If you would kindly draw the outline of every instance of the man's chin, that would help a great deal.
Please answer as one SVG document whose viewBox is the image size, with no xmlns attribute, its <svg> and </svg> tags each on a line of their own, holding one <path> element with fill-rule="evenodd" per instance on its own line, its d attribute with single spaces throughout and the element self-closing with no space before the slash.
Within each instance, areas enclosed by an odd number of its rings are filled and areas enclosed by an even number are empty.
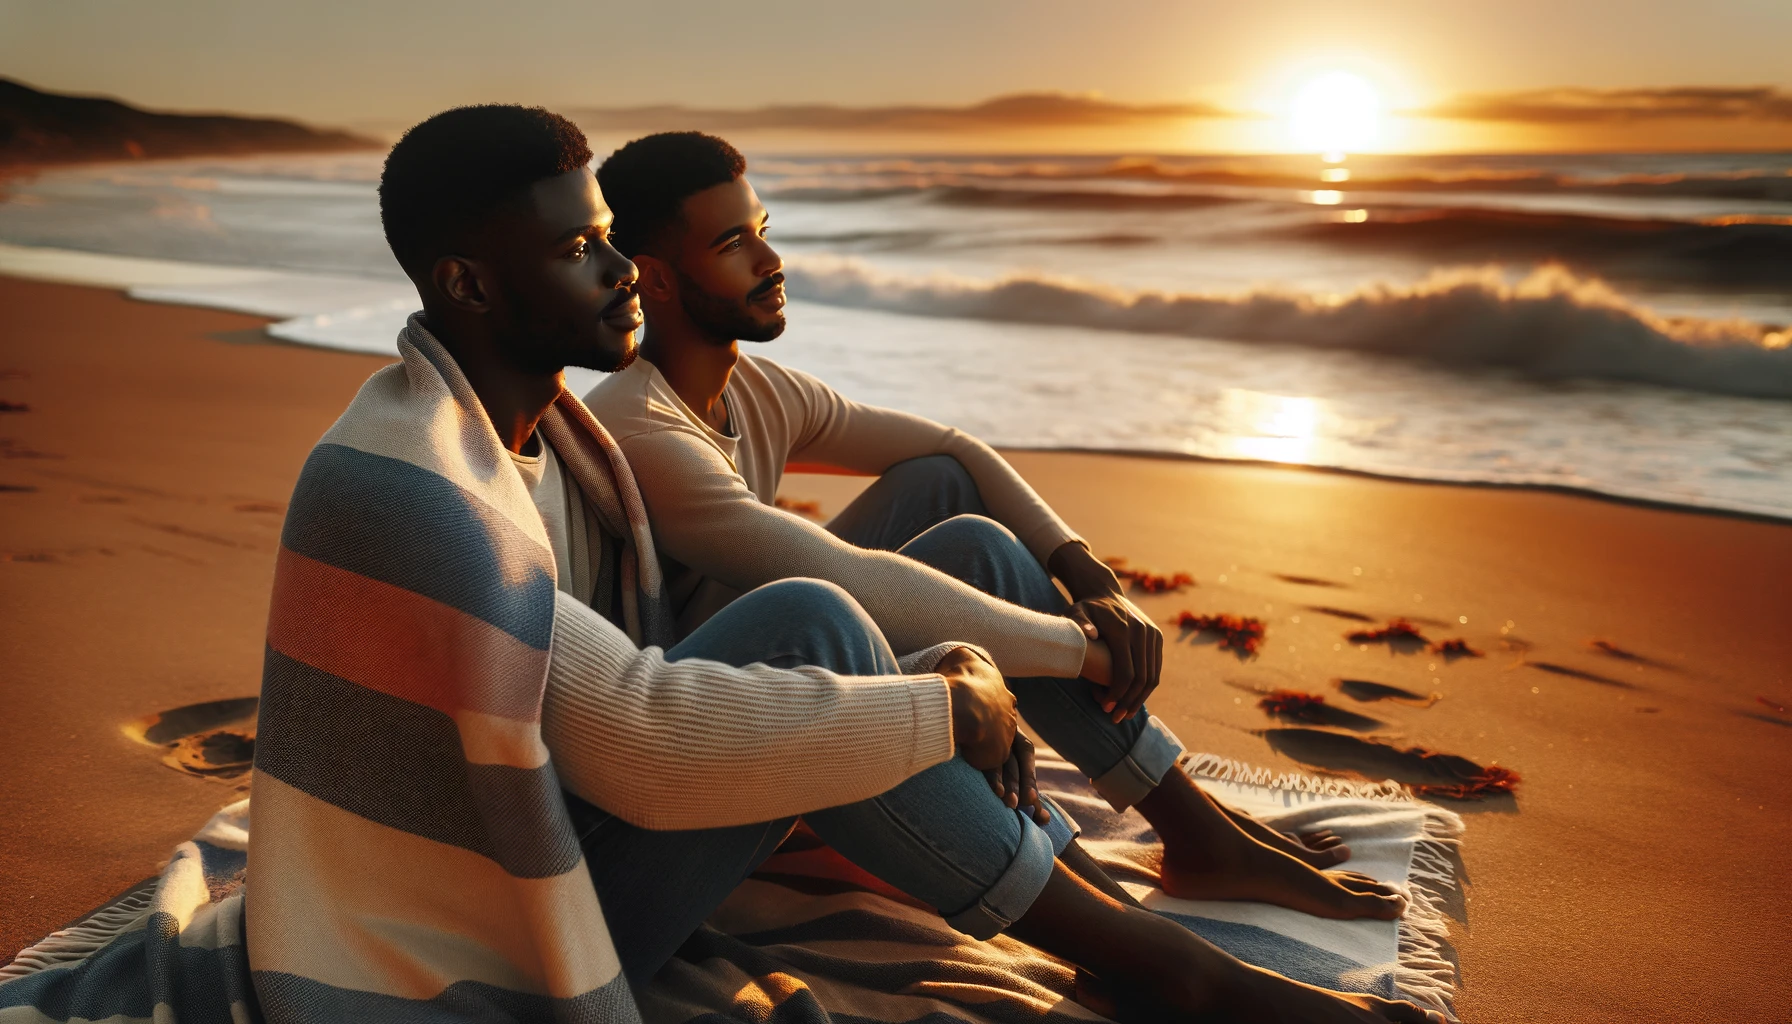
<svg viewBox="0 0 1792 1024">
<path fill-rule="evenodd" d="M 577 353 L 575 358 L 569 359 L 568 365 L 608 373 L 618 372 L 634 362 L 638 354 L 635 332 L 631 332 L 614 341 L 608 339 L 603 343 Z"/>
<path fill-rule="evenodd" d="M 752 332 L 743 332 L 738 335 L 738 340 L 750 342 L 768 342 L 776 339 L 783 333 L 787 325 L 785 315 L 781 311 L 771 318 L 763 321 L 754 321 Z"/>
</svg>

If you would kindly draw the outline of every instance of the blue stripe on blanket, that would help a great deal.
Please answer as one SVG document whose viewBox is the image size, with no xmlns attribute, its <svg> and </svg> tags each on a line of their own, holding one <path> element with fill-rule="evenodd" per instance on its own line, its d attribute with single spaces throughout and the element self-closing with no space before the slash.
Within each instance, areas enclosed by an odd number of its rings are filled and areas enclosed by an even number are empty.
<svg viewBox="0 0 1792 1024">
<path fill-rule="evenodd" d="M 518 878 L 556 877 L 575 867 L 582 856 L 552 764 L 533 769 L 466 763 L 456 722 L 440 711 L 366 688 L 267 649 L 254 767 L 324 802 L 382 825 L 482 854 Z"/>
<path fill-rule="evenodd" d="M 1363 966 L 1348 959 L 1282 934 L 1251 925 L 1159 911 L 1161 915 L 1171 919 L 1239 959 L 1252 964 L 1266 966 L 1297 981 L 1334 990 L 1358 991 L 1395 999 L 1392 972 L 1386 971 L 1365 975 Z"/>
<path fill-rule="evenodd" d="M 445 1021 L 552 1021 L 556 1024 L 607 1024 L 638 1019 L 630 990 L 621 975 L 596 990 L 566 999 L 518 992 L 479 982 L 462 981 L 449 986 L 433 999 L 417 1000 L 332 986 L 319 981 L 281 972 L 254 971 L 255 986 L 266 1020 L 377 1021 L 383 1024 L 441 1024 Z"/>
<path fill-rule="evenodd" d="M 282 533 L 282 545 L 299 554 L 427 597 L 484 620 L 540 651 L 550 648 L 555 587 L 551 553 L 525 534 L 506 516 L 444 477 L 403 461 L 327 442 L 314 447 L 296 486 Z"/>
</svg>

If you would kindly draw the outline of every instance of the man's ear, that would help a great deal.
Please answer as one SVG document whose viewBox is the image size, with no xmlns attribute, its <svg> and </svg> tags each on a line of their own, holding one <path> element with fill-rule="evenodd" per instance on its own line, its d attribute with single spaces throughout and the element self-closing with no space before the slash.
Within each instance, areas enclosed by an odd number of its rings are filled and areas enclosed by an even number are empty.
<svg viewBox="0 0 1792 1024">
<path fill-rule="evenodd" d="M 639 276 L 634 288 L 635 292 L 647 300 L 662 303 L 673 301 L 677 294 L 677 275 L 669 263 L 658 257 L 643 253 L 632 258 Z"/>
<path fill-rule="evenodd" d="M 457 256 L 443 256 L 437 260 L 432 269 L 432 281 L 438 294 L 455 307 L 471 312 L 486 312 L 490 306 L 488 291 L 482 279 L 482 268 L 474 260 Z"/>
</svg>

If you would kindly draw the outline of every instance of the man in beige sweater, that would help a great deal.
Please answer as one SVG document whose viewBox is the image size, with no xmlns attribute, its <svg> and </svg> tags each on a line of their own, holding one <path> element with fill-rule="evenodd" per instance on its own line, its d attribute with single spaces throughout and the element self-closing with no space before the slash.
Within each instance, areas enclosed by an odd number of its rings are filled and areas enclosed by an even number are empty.
<svg viewBox="0 0 1792 1024">
<path fill-rule="evenodd" d="M 693 629 L 742 592 L 784 577 L 815 577 L 842 586 L 866 609 L 897 650 L 920 649 L 954 636 L 990 651 L 1034 729 L 1087 775 L 1115 808 L 1136 806 L 1166 840 L 1162 887 L 1184 897 L 1262 900 L 1333 918 L 1388 917 L 1387 893 L 1355 873 L 1323 871 L 1349 856 L 1336 835 L 1288 837 L 1217 805 L 1174 766 L 1182 744 L 1142 706 L 1161 670 L 1161 633 L 1124 598 L 1118 579 L 995 451 L 966 434 L 911 414 L 855 403 L 808 375 L 738 351 L 738 341 L 771 341 L 784 329 L 782 262 L 767 242 L 767 214 L 745 177 L 745 159 L 722 139 L 687 131 L 648 136 L 618 150 L 597 171 L 615 217 L 614 238 L 636 263 L 647 332 L 637 360 L 601 383 L 585 400 L 627 453 L 646 503 L 681 629 Z M 781 476 L 789 462 L 822 463 L 881 478 L 826 528 L 773 506 Z M 1054 576 L 1074 598 L 1067 604 L 1051 582 Z"/>
</svg>

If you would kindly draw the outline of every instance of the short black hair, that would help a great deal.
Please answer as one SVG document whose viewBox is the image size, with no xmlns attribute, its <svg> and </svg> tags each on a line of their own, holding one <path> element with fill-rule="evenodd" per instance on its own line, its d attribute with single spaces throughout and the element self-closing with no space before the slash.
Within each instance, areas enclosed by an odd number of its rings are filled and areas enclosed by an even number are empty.
<svg viewBox="0 0 1792 1024">
<path fill-rule="evenodd" d="M 680 221 L 682 203 L 695 193 L 739 179 L 748 166 L 745 157 L 724 139 L 694 131 L 658 133 L 634 140 L 611 154 L 597 169 L 597 179 L 606 203 L 614 215 L 610 240 L 622 254 L 631 258 L 659 244 L 666 229 Z"/>
<path fill-rule="evenodd" d="M 541 180 L 560 176 L 589 163 L 593 156 L 583 133 L 567 119 L 544 109 L 509 105 L 481 105 L 450 109 L 409 128 L 387 156 L 379 183 L 380 214 L 386 238 L 398 262 L 414 277 L 426 275 L 439 257 L 447 255 L 461 235 L 508 199 Z"/>
</svg>

